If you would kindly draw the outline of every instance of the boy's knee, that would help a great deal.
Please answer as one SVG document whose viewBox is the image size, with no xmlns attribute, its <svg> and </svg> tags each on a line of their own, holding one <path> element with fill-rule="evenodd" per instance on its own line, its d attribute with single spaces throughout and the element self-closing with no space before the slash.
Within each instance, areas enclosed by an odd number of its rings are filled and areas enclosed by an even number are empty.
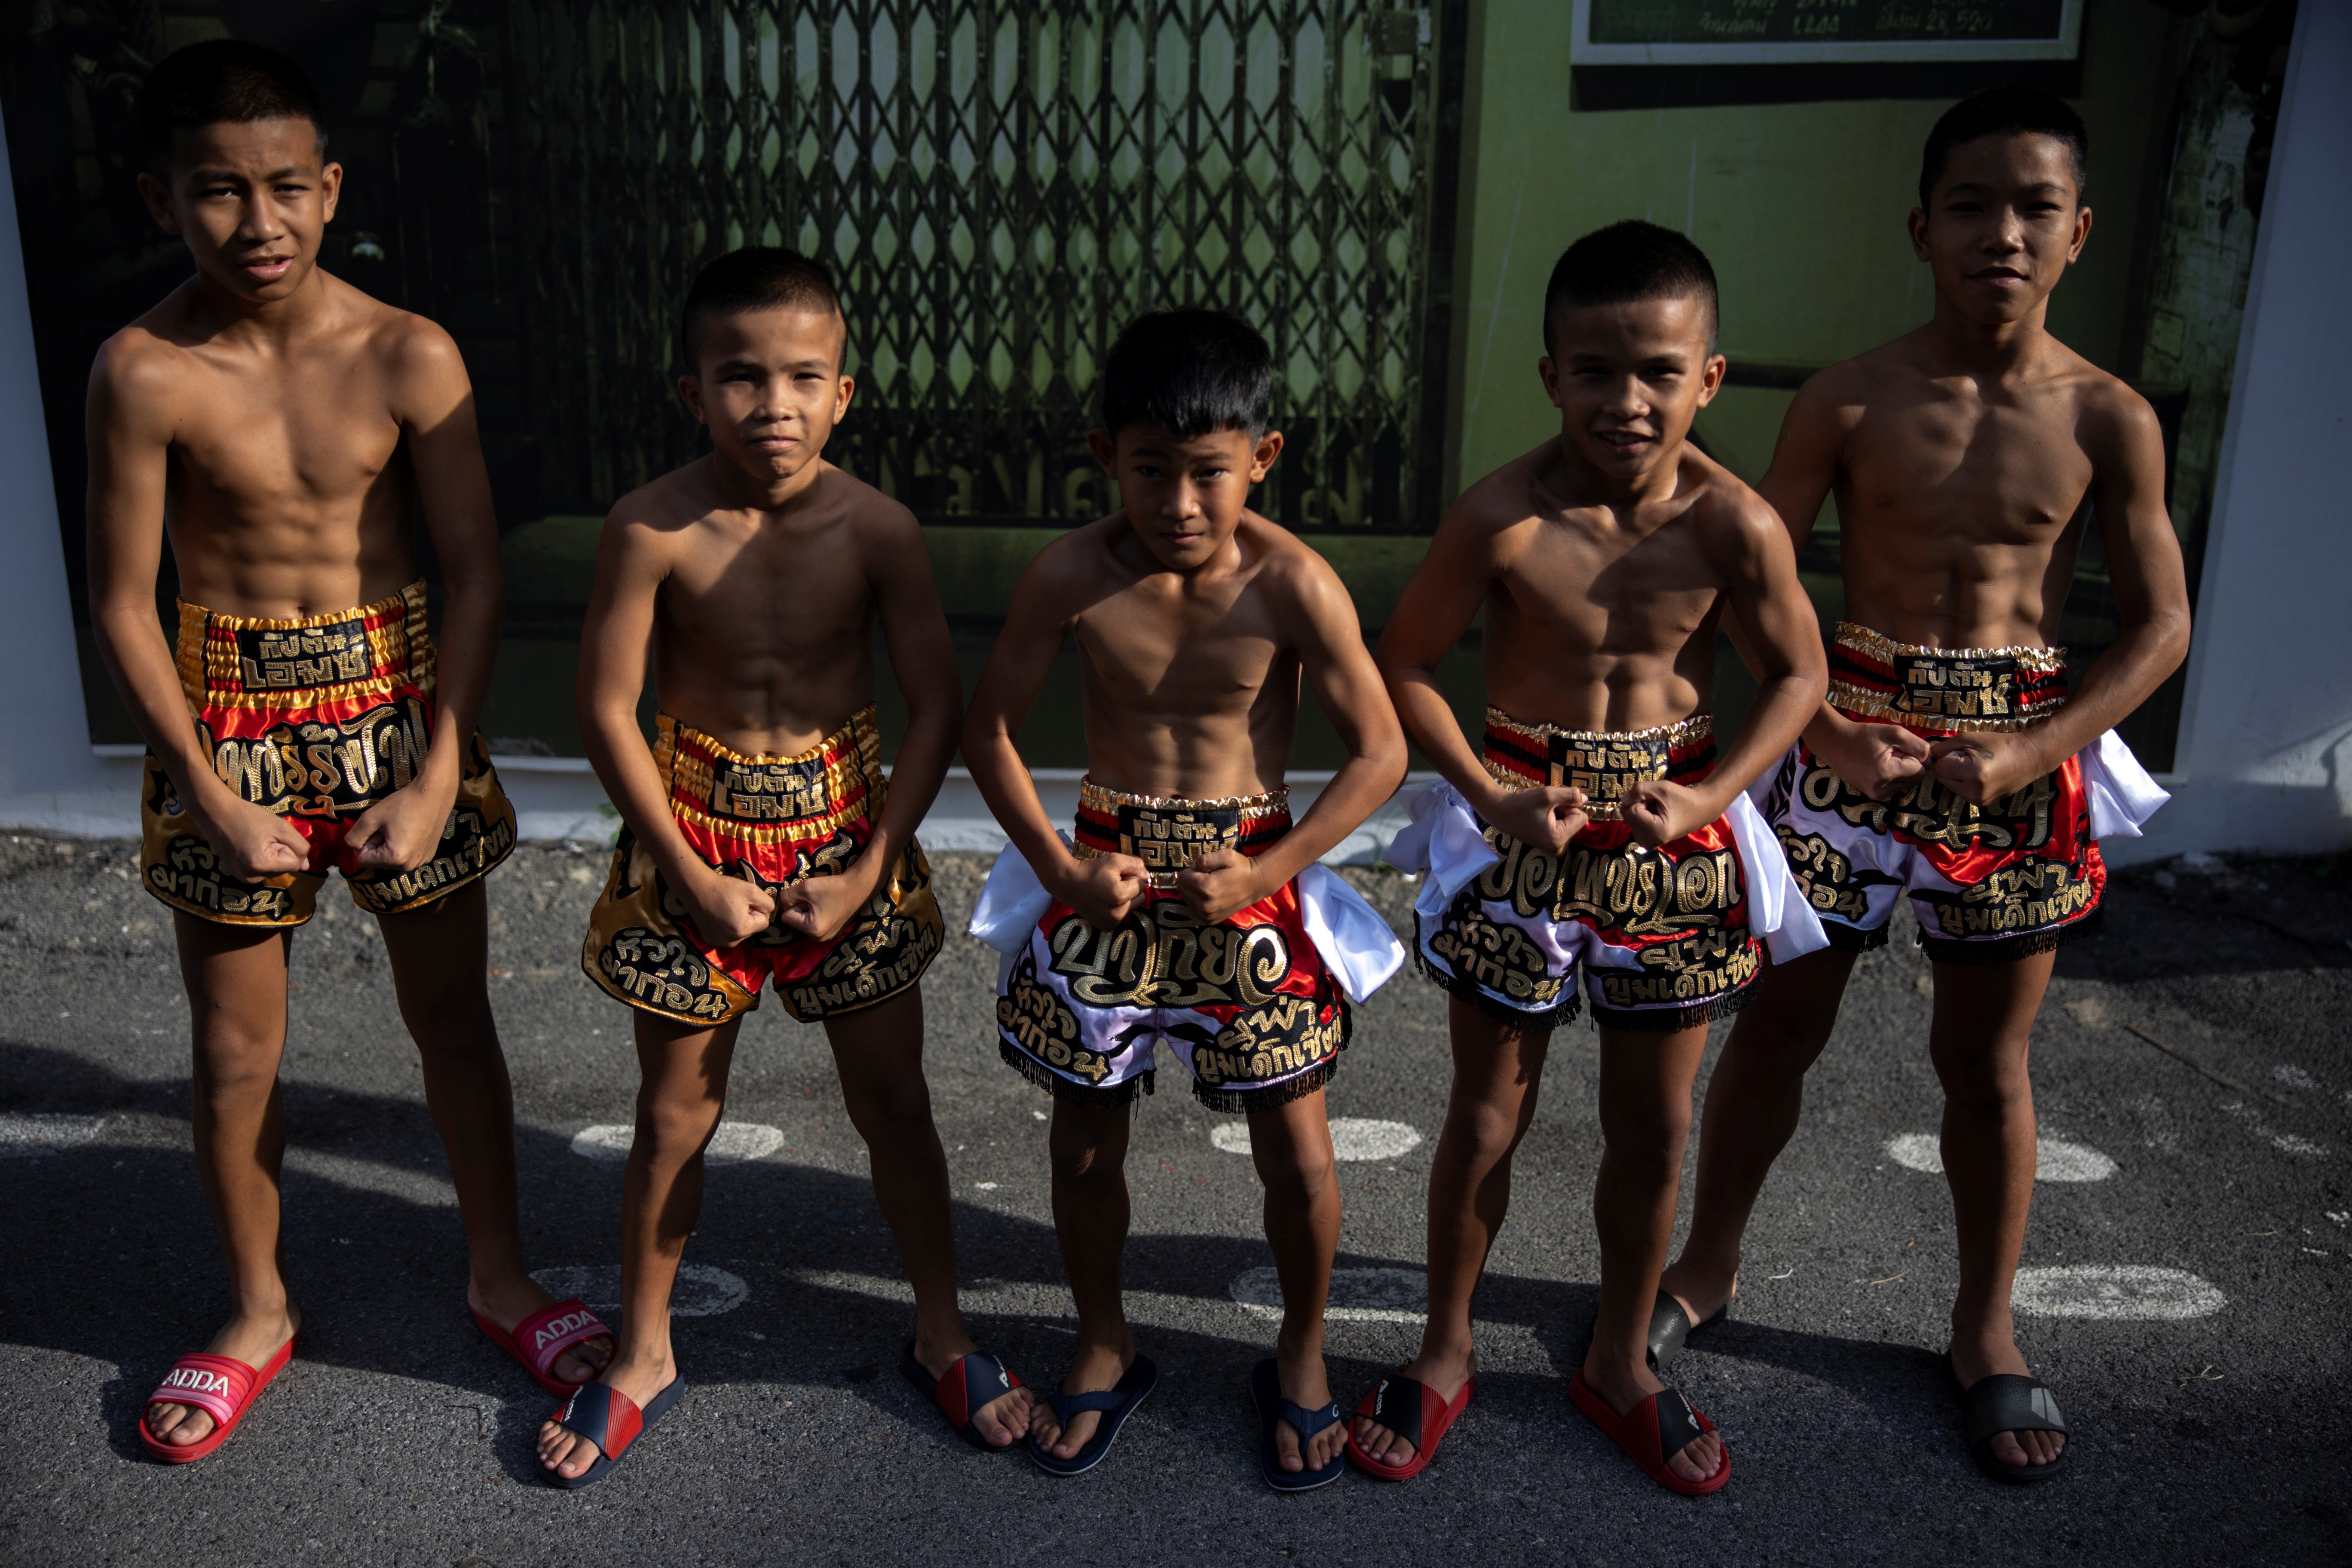
<svg viewBox="0 0 2352 1568">
<path fill-rule="evenodd" d="M 635 1142 L 653 1163 L 668 1168 L 684 1164 L 704 1145 L 718 1125 L 723 1107 L 698 1100 L 686 1102 L 656 1102 L 640 1105 Z"/>
<path fill-rule="evenodd" d="M 933 1128 L 932 1105 L 927 1084 L 919 1077 L 908 1081 L 861 1087 L 845 1094 L 845 1108 L 854 1126 L 868 1143 L 896 1142 L 929 1133 Z"/>
<path fill-rule="evenodd" d="M 1468 1153 L 1482 1163 L 1501 1158 L 1509 1152 L 1520 1134 L 1517 1115 L 1507 1109 L 1482 1101 L 1472 1105 L 1454 1107 L 1448 1114 L 1451 1127 Z"/>
<path fill-rule="evenodd" d="M 1280 1203 L 1306 1208 L 1319 1201 L 1332 1183 L 1335 1166 L 1328 1152 L 1301 1150 L 1258 1161 L 1259 1174 L 1269 1198 Z"/>
</svg>

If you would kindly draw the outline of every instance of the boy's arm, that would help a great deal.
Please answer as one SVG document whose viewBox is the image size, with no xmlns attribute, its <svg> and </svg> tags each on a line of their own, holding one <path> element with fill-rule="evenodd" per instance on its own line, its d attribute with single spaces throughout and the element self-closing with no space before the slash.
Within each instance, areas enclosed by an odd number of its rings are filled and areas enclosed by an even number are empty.
<svg viewBox="0 0 2352 1568">
<path fill-rule="evenodd" d="M 443 613 L 437 633 L 434 730 L 425 764 L 409 785 L 367 809 L 354 822 L 348 837 L 362 867 L 407 870 L 431 858 L 454 805 L 493 666 L 503 613 L 503 588 L 497 523 L 476 423 L 472 388 L 459 351 L 445 330 L 412 317 L 397 349 L 394 397 L 425 526 L 444 582 Z"/>
<path fill-rule="evenodd" d="M 171 426 L 166 405 L 170 368 L 116 341 L 102 349 L 93 367 L 86 410 L 88 455 L 87 540 L 90 605 L 97 646 L 136 723 L 185 808 L 228 876 L 253 883 L 301 869 L 309 856 L 308 839 L 291 823 L 229 789 L 215 772 L 181 687 L 175 658 L 156 616 L 155 591 L 161 560 Z"/>
<path fill-rule="evenodd" d="M 1719 597 L 1729 626 L 1759 678 L 1759 690 L 1743 723 L 1706 780 L 1686 786 L 1660 779 L 1642 780 L 1627 789 L 1621 809 L 1634 840 L 1656 847 L 1719 817 L 1738 793 L 1783 755 L 1821 710 L 1827 682 L 1826 661 L 1812 608 L 1797 575 L 1794 551 L 1783 521 L 1739 489 L 1712 503 L 1703 539 L 1725 583 Z"/>
<path fill-rule="evenodd" d="M 686 904 L 699 935 L 716 948 L 732 945 L 768 927 L 774 910 L 773 897 L 748 881 L 723 876 L 706 863 L 687 842 L 669 809 L 667 792 L 639 727 L 637 716 L 658 591 L 668 566 L 656 530 L 625 520 L 617 510 L 606 521 L 583 630 L 577 693 L 578 721 L 590 762 L 607 795 L 663 878 Z"/>
<path fill-rule="evenodd" d="M 1842 467 L 1843 446 L 1864 393 L 1850 383 L 1863 373 L 1842 364 L 1811 377 L 1800 390 L 1786 415 L 1768 472 L 1755 488 L 1786 527 L 1793 555 L 1807 541 Z M 1885 800 L 1898 785 L 1917 776 L 1927 763 L 1928 743 L 1902 726 L 1851 721 L 1823 702 L 1802 731 L 1805 741 L 1842 780 L 1873 799 Z M 1762 677 L 1754 651 L 1743 645 L 1737 620 L 1728 629 L 1744 659 Z"/>
<path fill-rule="evenodd" d="M 859 858 L 837 876 L 803 878 L 780 896 L 780 918 L 784 924 L 823 941 L 838 933 L 882 885 L 934 801 L 955 751 L 963 710 L 952 646 L 919 527 L 911 513 L 887 504 L 861 532 L 877 607 L 892 671 L 908 708 L 909 721 L 890 773 L 886 804 Z"/>
<path fill-rule="evenodd" d="M 1141 860 L 1119 854 L 1080 859 L 1064 844 L 1043 806 L 1013 738 L 1046 680 L 1086 592 L 1076 552 L 1092 542 L 1076 532 L 1047 547 L 1025 570 L 1009 604 L 1005 622 L 978 682 L 963 729 L 962 750 L 975 784 L 993 814 L 1049 892 L 1099 929 L 1114 928 L 1135 907 L 1150 886 Z"/>
<path fill-rule="evenodd" d="M 2183 660 L 2189 638 L 2190 616 L 2180 547 L 2163 500 L 2164 463 L 2159 424 L 2145 400 L 2116 383 L 2083 415 L 2083 443 L 2095 463 L 2091 500 L 2102 537 L 2122 631 L 2114 644 L 2084 672 L 2058 714 L 2027 730 L 2011 732 L 1969 732 L 1934 743 L 1931 764 L 1937 778 L 1975 805 L 1998 800 L 2053 770 L 2133 711 Z"/>
<path fill-rule="evenodd" d="M 1322 557 L 1301 546 L 1297 562 L 1269 574 L 1301 662 L 1301 672 L 1348 752 L 1348 759 L 1290 831 L 1255 858 L 1229 849 L 1204 856 L 1179 875 L 1176 886 L 1187 903 L 1204 920 L 1218 921 L 1276 891 L 1350 834 L 1387 801 L 1405 775 L 1405 741 L 1376 664 L 1366 648 L 1353 602 L 1334 571 Z"/>
<path fill-rule="evenodd" d="M 1586 823 L 1583 794 L 1570 786 L 1507 790 L 1489 776 L 1437 683 L 1436 669 L 1480 611 L 1496 572 L 1492 530 L 1464 501 L 1449 513 L 1399 600 L 1376 651 L 1377 665 L 1404 731 L 1480 817 L 1521 841 L 1559 855 Z"/>
</svg>

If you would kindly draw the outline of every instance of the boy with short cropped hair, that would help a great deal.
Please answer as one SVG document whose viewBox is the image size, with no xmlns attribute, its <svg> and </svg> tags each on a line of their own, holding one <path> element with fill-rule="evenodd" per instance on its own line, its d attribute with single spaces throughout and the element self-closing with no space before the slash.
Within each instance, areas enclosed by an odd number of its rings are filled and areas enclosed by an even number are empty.
<svg viewBox="0 0 2352 1568">
<path fill-rule="evenodd" d="M 1286 1309 L 1276 1352 L 1252 1373 L 1261 1476 L 1278 1490 L 1303 1490 L 1339 1479 L 1341 1433 L 1321 1357 L 1323 1310 L 1340 1220 L 1323 1089 L 1349 1037 L 1349 1009 L 1399 965 L 1403 954 L 1377 916 L 1317 860 L 1377 809 L 1402 776 L 1403 742 L 1341 583 L 1322 558 L 1246 505 L 1283 446 L 1268 424 L 1272 357 L 1262 337 L 1232 315 L 1182 309 L 1136 320 L 1108 354 L 1094 453 L 1118 486 L 1122 510 L 1049 543 L 1024 573 L 974 700 L 963 745 L 974 779 L 1012 839 L 974 915 L 973 931 L 1004 952 L 997 1012 L 1002 1056 L 1055 1099 L 1049 1138 L 1055 1217 L 1079 1320 L 1078 1343 L 1061 1387 L 1034 1408 L 1029 1453 L 1049 1474 L 1077 1475 L 1097 1464 L 1158 1377 L 1122 1315 L 1120 1278 L 1129 1213 L 1123 1165 L 1136 1095 L 1153 1089 L 1155 1043 L 1169 1043 L 1209 1109 L 1246 1115 Z M 1048 820 L 1013 741 L 1066 639 L 1080 647 L 1088 763 L 1072 840 Z M 1348 749 L 1348 761 L 1295 825 L 1284 780 L 1304 677 Z"/>
<path fill-rule="evenodd" d="M 487 993 L 485 875 L 512 850 L 516 820 L 474 727 L 491 668 L 503 600 L 494 520 L 463 360 L 440 327 L 369 298 L 316 265 L 342 174 L 327 157 L 316 92 L 289 62 L 257 46 L 224 39 L 188 47 L 162 60 L 144 85 L 142 110 L 151 163 L 139 185 L 159 226 L 186 242 L 196 274 L 105 344 L 92 370 L 88 406 L 89 583 L 97 645 L 147 742 L 142 883 L 170 907 L 194 1020 L 194 1152 L 231 1276 L 232 1316 L 205 1352 L 183 1357 L 140 1416 L 141 1442 L 159 1460 L 187 1463 L 216 1449 L 290 1355 L 299 1319 L 281 1269 L 278 1174 L 287 1137 L 278 1084 L 292 933 L 309 921 L 331 868 L 380 927 L 468 1238 L 475 1320 L 552 1393 L 590 1378 L 610 1355 L 610 1333 L 577 1300 L 558 1302 L 526 1275 L 518 1231 L 510 1089 Z M 420 509 L 446 587 L 441 647 L 428 633 L 410 519 Z M 159 628 L 153 595 L 166 532 L 180 579 L 176 647 Z"/>
<path fill-rule="evenodd" d="M 681 400 L 711 435 L 711 452 L 620 500 L 606 522 L 581 648 L 580 723 L 592 763 L 625 823 L 582 951 L 588 976 L 633 1010 L 643 1081 L 624 1195 L 624 1333 L 613 1364 L 541 1427 L 540 1457 L 551 1483 L 574 1489 L 604 1479 L 635 1439 L 683 1397 L 669 1334 L 669 1294 L 700 1205 L 704 1147 L 719 1123 L 739 1027 L 772 981 L 787 1013 L 825 1026 L 851 1121 L 867 1144 L 877 1200 L 898 1242 L 916 1299 L 916 1333 L 901 1349 L 901 1370 L 974 1447 L 1004 1447 L 1027 1428 L 1029 1394 L 999 1360 L 976 1351 L 958 1310 L 947 1168 L 922 1070 L 922 975 L 941 947 L 942 925 L 915 830 L 943 781 L 961 714 L 952 650 L 917 520 L 903 507 L 824 460 L 823 449 L 855 391 L 843 368 L 848 331 L 832 280 L 817 263 L 788 250 L 750 247 L 705 266 L 683 307 Z M 872 636 L 877 622 L 910 716 L 894 768 L 884 774 L 874 710 Z M 662 708 L 650 750 L 635 717 L 649 655 Z"/>
<path fill-rule="evenodd" d="M 1451 993 L 1454 1086 L 1430 1180 L 1429 1312 L 1420 1355 L 1359 1405 L 1349 1448 L 1368 1474 L 1397 1481 L 1419 1473 L 1474 1392 L 1471 1298 L 1508 1203 L 1510 1160 L 1531 1121 L 1552 1029 L 1577 1013 L 1580 977 L 1599 1026 L 1602 1158 L 1594 1196 L 1602 1278 L 1591 1342 L 1570 1385 L 1574 1403 L 1663 1487 L 1689 1495 L 1715 1491 L 1729 1479 L 1730 1458 L 1710 1423 L 1644 1364 L 1644 1338 L 1671 1234 L 1695 1076 L 1711 1022 L 1748 1000 L 1768 944 L 1791 952 L 1821 941 L 1794 903 L 1784 863 L 1740 789 L 1791 743 L 1824 689 L 1822 647 L 1784 531 L 1758 496 L 1686 441 L 1694 416 L 1720 386 L 1716 279 L 1706 259 L 1684 236 L 1632 221 L 1588 234 L 1562 255 L 1546 289 L 1541 381 L 1562 418 L 1559 435 L 1472 487 L 1448 514 L 1389 623 L 1378 658 L 1408 732 L 1443 774 L 1389 852 L 1395 864 L 1429 873 L 1416 907 L 1418 955 L 1427 974 Z M 1761 685 L 1754 706 L 1718 762 L 1709 710 L 1717 628 L 1724 619 L 1753 652 Z M 1483 612 L 1488 703 L 1483 752 L 1472 751 L 1435 679 L 1436 666 Z"/>
<path fill-rule="evenodd" d="M 1930 1053 L 1946 1095 L 1941 1153 L 1954 1204 L 1960 1277 L 1948 1360 L 1971 1458 L 1986 1475 L 2015 1482 L 2053 1478 L 2072 1449 L 2064 1419 L 2016 1347 L 2009 1304 L 2034 1181 L 2036 1134 L 2028 1060 L 2030 1034 L 2059 945 L 2095 929 L 2106 879 L 2096 839 L 2133 835 L 2165 798 L 2112 731 L 2185 657 L 2189 617 L 2181 554 L 2164 503 L 2161 432 L 2147 402 L 2047 332 L 2047 299 L 2088 239 L 2087 138 L 2079 115 L 2047 93 L 2007 88 L 1962 101 L 1929 134 L 1910 236 L 1937 290 L 1932 321 L 1883 347 L 1815 374 L 1795 397 L 1761 490 L 1801 543 L 1834 490 L 1848 621 L 1837 628 L 1828 700 L 1776 771 L 1764 805 L 1831 940 L 1829 950 L 1771 969 L 1728 1042 L 1708 1089 L 1691 1234 L 1660 1304 L 1685 1322 L 1719 1318 L 1736 1291 L 1741 1233 L 1772 1162 L 1797 1126 L 1804 1073 L 1827 1042 L 1857 954 L 1885 942 L 1896 902 L 1908 897 L 1936 978 Z M 2068 691 L 2065 649 L 2053 646 L 2087 516 L 2097 517 L 2122 632 Z"/>
</svg>

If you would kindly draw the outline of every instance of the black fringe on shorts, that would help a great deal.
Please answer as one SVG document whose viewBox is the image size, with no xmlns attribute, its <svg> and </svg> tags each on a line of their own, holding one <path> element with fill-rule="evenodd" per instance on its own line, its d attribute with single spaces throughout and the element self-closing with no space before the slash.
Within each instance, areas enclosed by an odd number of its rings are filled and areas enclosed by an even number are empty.
<svg viewBox="0 0 2352 1568">
<path fill-rule="evenodd" d="M 2012 963 L 2102 933 L 2105 912 L 2104 901 L 2089 912 L 2063 926 L 1992 942 L 1930 938 L 1924 928 L 1917 930 L 1916 943 L 1932 962 L 1965 965 L 1984 965 Z"/>
<path fill-rule="evenodd" d="M 1853 927 L 1841 921 L 1824 919 L 1819 921 L 1829 946 L 1837 951 L 1858 954 L 1869 952 L 1885 947 L 1890 940 L 1890 925 L 1864 929 Z"/>
<path fill-rule="evenodd" d="M 1577 1019 L 1584 1002 L 1580 991 L 1568 987 L 1566 999 L 1549 1010 L 1531 1011 L 1514 1008 L 1492 996 L 1473 980 L 1440 969 L 1430 963 L 1421 945 L 1421 918 L 1416 912 L 1412 953 L 1416 967 L 1424 977 L 1450 994 L 1467 1002 L 1490 1017 L 1501 1023 L 1532 1032 L 1550 1030 Z"/>
<path fill-rule="evenodd" d="M 1135 1078 L 1105 1088 L 1076 1083 L 1055 1073 L 1001 1036 L 999 1051 L 1003 1059 L 1034 1085 L 1048 1091 L 1056 1100 L 1088 1108 L 1108 1108 L 1133 1104 L 1139 1093 L 1149 1096 L 1155 1091 L 1156 1069 L 1147 1069 Z"/>
<path fill-rule="evenodd" d="M 1193 1096 L 1206 1109 L 1216 1113 L 1244 1114 L 1254 1107 L 1277 1106 L 1302 1098 L 1323 1088 L 1334 1075 L 1338 1063 L 1337 1053 L 1309 1070 L 1279 1083 L 1261 1088 L 1211 1088 L 1194 1080 Z"/>
<path fill-rule="evenodd" d="M 1680 1008 L 1616 1010 L 1596 1004 L 1591 1013 L 1595 1026 L 1635 1032 L 1668 1033 L 1709 1024 L 1736 1015 L 1755 999 L 1759 990 L 1759 981 L 1753 979 L 1738 989 L 1704 1002 Z"/>
</svg>

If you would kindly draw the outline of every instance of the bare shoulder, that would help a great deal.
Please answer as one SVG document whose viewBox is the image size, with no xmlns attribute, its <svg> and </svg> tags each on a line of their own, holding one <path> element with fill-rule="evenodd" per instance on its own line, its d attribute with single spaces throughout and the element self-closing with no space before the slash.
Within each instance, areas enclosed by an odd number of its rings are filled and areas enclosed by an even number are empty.
<svg viewBox="0 0 2352 1568">
<path fill-rule="evenodd" d="M 1857 356 L 1832 363 L 1809 376 L 1799 389 L 1790 416 L 1826 420 L 1851 427 L 1868 407 L 1901 382 L 1922 379 L 1924 373 L 1914 334 L 1906 334 Z"/>
<path fill-rule="evenodd" d="M 1130 527 L 1123 512 L 1115 512 L 1105 518 L 1070 529 L 1041 547 L 1024 572 L 1023 582 L 1026 587 L 1051 595 L 1090 592 L 1116 581 L 1124 573 L 1112 549 L 1119 535 Z"/>
<path fill-rule="evenodd" d="M 1254 567 L 1246 592 L 1263 596 L 1291 625 L 1310 630 L 1323 615 L 1339 606 L 1348 606 L 1352 615 L 1352 601 L 1344 584 L 1328 560 L 1296 534 L 1252 511 L 1245 513 L 1236 536 L 1246 562 Z"/>
<path fill-rule="evenodd" d="M 608 513 L 604 531 L 606 546 L 634 557 L 650 552 L 666 556 L 672 542 L 714 510 L 702 477 L 704 466 L 712 459 L 706 456 L 660 477 L 620 497 Z"/>
<path fill-rule="evenodd" d="M 91 395 L 114 416 L 139 419 L 169 419 L 174 405 L 187 391 L 191 375 L 198 367 L 186 349 L 152 312 L 118 331 L 101 344 L 93 361 L 90 382 Z"/>
<path fill-rule="evenodd" d="M 335 280 L 335 301 L 353 331 L 363 336 L 373 356 L 402 384 L 422 384 L 455 378 L 463 384 L 467 376 L 461 351 L 449 332 L 431 319 L 382 302 L 351 286 Z"/>
<path fill-rule="evenodd" d="M 1685 516 L 1696 531 L 1700 549 L 1716 567 L 1732 575 L 1746 577 L 1774 546 L 1787 547 L 1787 529 L 1768 501 L 1729 470 L 1704 454 L 1686 447 L 1683 455 L 1681 480 L 1685 493 L 1693 497 Z"/>
<path fill-rule="evenodd" d="M 849 524 L 866 558 L 876 565 L 887 567 L 904 557 L 905 552 L 925 550 L 919 521 L 907 506 L 867 483 L 826 462 L 817 482 L 824 487 L 827 500 Z"/>
<path fill-rule="evenodd" d="M 2127 448 L 2152 443 L 2160 450 L 2162 437 L 2159 419 L 2148 401 L 2121 379 L 2069 351 L 2063 374 L 2074 396 L 2083 446 L 2095 460 L 2118 457 Z"/>
</svg>

